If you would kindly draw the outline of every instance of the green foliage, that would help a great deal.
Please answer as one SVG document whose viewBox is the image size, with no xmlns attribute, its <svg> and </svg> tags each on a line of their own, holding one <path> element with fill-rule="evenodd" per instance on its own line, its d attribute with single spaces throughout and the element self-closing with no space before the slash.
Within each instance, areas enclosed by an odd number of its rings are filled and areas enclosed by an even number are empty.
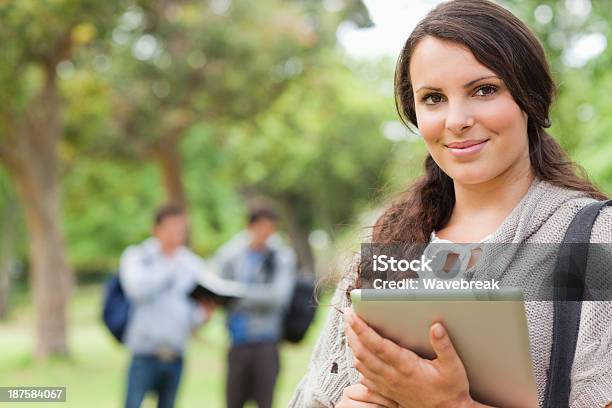
<svg viewBox="0 0 612 408">
<path fill-rule="evenodd" d="M 144 165 L 136 163 L 123 162 L 95 161 L 84 158 L 74 161 L 73 166 L 79 170 L 71 172 L 70 176 L 64 178 L 64 187 L 65 193 L 63 199 L 64 221 L 69 242 L 69 249 L 71 263 L 81 268 L 98 271 L 116 267 L 119 256 L 128 245 L 141 241 L 150 233 L 152 225 L 152 216 L 158 203 L 157 197 L 161 194 L 157 169 L 151 164 Z"/>
<path fill-rule="evenodd" d="M 383 137 L 381 127 L 384 121 L 394 117 L 390 93 L 379 91 L 379 81 L 369 81 L 336 60 L 331 58 L 322 60 L 317 70 L 295 82 L 275 104 L 255 122 L 233 129 L 229 136 L 228 144 L 234 149 L 234 163 L 231 167 L 233 178 L 289 205 L 298 213 L 298 217 L 306 228 L 322 228 L 334 233 L 335 228 L 353 221 L 353 217 L 370 203 L 377 190 L 384 182 L 386 164 L 392 151 L 392 143 Z"/>
<path fill-rule="evenodd" d="M 118 10 L 119 0 L 98 1 L 92 0 L 20 0 L 20 1 L 0 1 L 0 41 L 3 45 L 0 52 L 0 96 L 4 100 L 10 100 L 11 104 L 3 104 L 1 111 L 15 113 L 24 108 L 29 94 L 36 89 L 37 78 L 41 73 L 32 73 L 32 65 L 41 70 L 54 71 L 58 62 L 70 57 L 70 53 L 77 47 L 89 44 L 103 38 L 113 21 L 112 17 Z"/>
<path fill-rule="evenodd" d="M 321 224 L 330 227 L 333 222 L 348 222 L 354 212 L 365 204 L 372 183 L 380 183 L 381 155 L 389 149 L 386 143 L 372 150 L 373 140 L 379 136 L 384 109 L 371 109 L 364 81 L 342 66 L 342 55 L 336 47 L 336 31 L 339 24 L 347 19 L 366 27 L 370 20 L 360 1 L 351 1 L 339 12 L 327 12 L 319 1 L 233 1 L 228 9 L 216 10 L 209 2 L 193 1 L 169 2 L 145 1 L 134 2 L 119 15 L 110 43 L 81 50 L 74 58 L 74 69 L 61 81 L 66 101 L 66 136 L 62 152 L 66 164 L 65 209 L 71 259 L 81 269 L 98 269 L 104 265 L 114 265 L 122 248 L 149 233 L 148 217 L 163 198 L 157 170 L 136 165 L 166 143 L 181 142 L 181 169 L 189 200 L 193 247 L 206 256 L 244 225 L 244 189 L 258 189 L 262 193 L 299 199 L 299 211 L 307 230 Z M 120 199 L 125 195 L 136 195 L 142 206 L 113 206 L 113 195 Z M 255 178 L 257 163 L 263 163 L 263 172 L 284 175 L 264 183 Z M 351 153 L 360 154 L 369 166 L 364 172 L 350 158 Z M 322 222 L 316 212 L 325 207 L 328 219 Z M 335 150 L 345 150 L 339 162 L 333 160 Z M 95 231 L 95 237 L 105 237 L 103 245 L 87 236 Z M 258 135 L 249 135 L 254 127 L 267 128 Z M 309 182 L 302 191 L 298 178 Z M 329 175 L 328 182 L 317 185 Z"/>
<path fill-rule="evenodd" d="M 122 12 L 113 30 L 112 41 L 106 47 L 78 55 L 79 66 L 94 71 L 98 81 L 104 81 L 112 88 L 113 114 L 116 118 L 115 137 L 111 137 L 107 146 L 113 152 L 121 151 L 141 156 L 161 141 L 180 138 L 185 129 L 200 121 L 210 124 L 251 119 L 282 93 L 286 84 L 317 63 L 319 51 L 335 45 L 335 30 L 344 17 L 338 13 L 324 13 L 320 2 L 288 2 L 280 0 L 228 2 L 228 9 L 216 9 L 210 2 L 196 1 L 164 2 L 151 0 L 134 3 Z M 367 12 L 357 13 L 359 9 L 366 10 L 359 1 L 350 1 L 351 14 L 363 19 Z M 91 137 L 79 142 L 86 147 Z M 77 102 L 79 95 L 68 96 Z M 97 149 L 102 150 L 98 142 Z"/>
<path fill-rule="evenodd" d="M 513 0 L 506 1 L 512 10 L 527 21 L 541 39 L 552 67 L 552 71 L 559 88 L 556 103 L 553 108 L 551 132 L 571 154 L 587 171 L 593 180 L 609 193 L 612 193 L 612 145 L 610 135 L 612 127 L 612 97 L 609 92 L 612 87 L 612 75 L 609 70 L 612 59 L 612 37 L 610 27 L 612 20 L 612 10 L 606 1 L 571 2 L 548 0 Z M 607 46 L 602 52 L 582 65 L 571 50 L 585 35 L 601 34 L 605 39 Z M 584 9 L 573 9 L 569 6 L 573 3 L 581 3 Z M 542 18 L 543 13 L 551 18 Z M 536 18 L 539 13 L 540 19 Z"/>
</svg>

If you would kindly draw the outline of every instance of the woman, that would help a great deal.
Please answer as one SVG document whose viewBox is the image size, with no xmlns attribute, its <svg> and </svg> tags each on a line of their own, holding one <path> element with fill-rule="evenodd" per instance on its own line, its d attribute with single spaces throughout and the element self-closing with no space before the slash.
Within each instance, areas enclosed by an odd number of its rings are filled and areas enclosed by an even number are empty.
<svg viewBox="0 0 612 408">
<path fill-rule="evenodd" d="M 542 47 L 532 32 L 510 12 L 486 0 L 457 0 L 438 6 L 419 23 L 408 39 L 397 63 L 395 82 L 396 103 L 401 117 L 418 128 L 429 152 L 425 165 L 425 175 L 387 209 L 374 226 L 372 240 L 377 243 L 425 243 L 433 241 L 511 243 L 560 243 L 573 216 L 586 204 L 606 197 L 596 187 L 580 176 L 559 145 L 544 129 L 550 126 L 549 111 L 555 89 Z M 436 322 L 430 329 L 430 340 L 438 358 L 429 361 L 379 336 L 351 311 L 346 291 L 359 284 L 358 272 L 351 272 L 340 282 L 334 301 L 341 306 L 330 312 L 326 327 L 315 348 L 309 368 L 290 405 L 294 407 L 458 407 L 483 405 L 471 399 L 465 369 L 442 325 Z M 612 407 L 612 306 L 607 302 L 584 302 L 577 348 L 571 374 L 570 407 Z M 550 354 L 552 329 L 552 302 L 525 302 L 535 376 L 542 405 Z M 612 208 L 607 208 L 599 216 L 593 228 L 591 242 L 612 243 Z M 512 272 L 507 272 L 501 279 L 513 279 Z"/>
</svg>

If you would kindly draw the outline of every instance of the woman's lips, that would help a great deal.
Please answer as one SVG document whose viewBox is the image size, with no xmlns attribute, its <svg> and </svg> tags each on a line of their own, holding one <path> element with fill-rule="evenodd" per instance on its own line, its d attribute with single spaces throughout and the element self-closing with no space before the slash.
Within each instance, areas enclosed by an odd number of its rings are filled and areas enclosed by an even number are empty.
<svg viewBox="0 0 612 408">
<path fill-rule="evenodd" d="M 477 141 L 473 143 L 454 144 L 450 144 L 446 146 L 450 153 L 458 157 L 462 157 L 478 153 L 485 147 L 489 139 L 487 139 L 479 142 Z M 461 146 L 465 144 L 465 147 Z"/>
</svg>

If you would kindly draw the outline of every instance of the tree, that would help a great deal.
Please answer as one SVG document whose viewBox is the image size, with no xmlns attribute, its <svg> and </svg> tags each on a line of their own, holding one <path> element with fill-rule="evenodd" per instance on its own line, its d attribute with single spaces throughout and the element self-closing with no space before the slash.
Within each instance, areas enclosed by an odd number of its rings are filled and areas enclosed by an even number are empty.
<svg viewBox="0 0 612 408">
<path fill-rule="evenodd" d="M 584 166 L 591 177 L 606 191 L 612 191 L 612 162 L 608 159 L 612 153 L 612 144 L 609 137 L 609 132 L 612 125 L 610 118 L 612 104 L 609 93 L 612 79 L 609 69 L 612 59 L 610 24 L 612 20 L 612 10 L 606 1 L 506 0 L 507 5 L 530 25 L 541 39 L 551 64 L 554 77 L 559 89 L 551 116 L 553 125 L 551 132 L 580 164 Z"/>
<path fill-rule="evenodd" d="M 117 2 L 89 0 L 75 1 L 70 0 L 48 1 L 26 0 L 17 2 L 5 2 L 0 5 L 0 40 L 3 45 L 0 57 L 0 94 L 5 103 L 0 108 L 0 160 L 5 166 L 20 196 L 27 225 L 32 287 L 37 314 L 35 355 L 41 358 L 54 354 L 65 354 L 69 351 L 66 336 L 66 303 L 72 286 L 72 274 L 66 258 L 65 244 L 60 221 L 60 185 L 59 181 L 60 163 L 58 151 L 63 132 L 61 95 L 58 88 L 57 73 L 59 65 L 68 58 L 76 47 L 91 42 L 105 31 L 105 22 L 111 20 L 116 10 Z"/>
<path fill-rule="evenodd" d="M 114 32 L 115 41 L 109 58 L 111 66 L 106 77 L 116 92 L 114 106 L 122 140 L 119 145 L 137 157 L 151 159 L 158 163 L 166 193 L 166 201 L 185 206 L 187 200 L 182 175 L 180 145 L 188 129 L 201 121 L 210 127 L 223 127 L 231 123 L 248 121 L 267 109 L 292 81 L 316 63 L 320 55 L 336 44 L 335 31 L 340 22 L 350 19 L 364 25 L 370 23 L 365 9 L 359 0 L 351 0 L 342 12 L 326 13 L 321 2 L 284 1 L 278 0 L 229 2 L 225 5 L 195 1 L 175 2 L 155 0 L 139 2 L 125 12 Z"/>
<path fill-rule="evenodd" d="M 327 11 L 321 1 L 295 1 L 268 0 L 235 2 L 225 8 L 198 1 L 140 1 L 125 11 L 113 33 L 114 42 L 107 56 L 95 50 L 82 58 L 108 60 L 108 66 L 98 74 L 111 88 L 116 124 L 112 127 L 120 137 L 108 135 L 105 139 L 110 141 L 107 150 L 123 157 L 150 160 L 158 164 L 167 201 L 184 206 L 188 203 L 183 173 L 185 162 L 181 147 L 189 129 L 196 125 L 209 128 L 218 139 L 213 149 L 224 149 L 228 135 L 226 130 L 238 124 L 250 123 L 270 109 L 278 98 L 282 97 L 289 87 L 313 70 L 325 76 L 320 67 L 322 60 L 333 54 L 338 58 L 336 32 L 340 23 L 349 20 L 361 26 L 371 24 L 366 10 L 360 0 L 348 1 L 342 9 Z M 102 138 L 91 137 L 83 144 L 82 125 L 77 121 L 75 128 L 80 128 L 74 143 L 79 149 Z M 80 108 L 81 92 L 75 92 L 71 105 Z M 201 172 L 208 184 L 214 183 L 215 174 Z M 311 264 L 310 250 L 303 252 L 306 263 Z M 204 168 L 201 160 L 190 162 L 192 166 Z"/>
<path fill-rule="evenodd" d="M 266 112 L 251 123 L 234 128 L 230 136 L 233 141 L 230 146 L 232 159 L 227 168 L 241 187 L 251 195 L 263 195 L 273 198 L 283 213 L 291 237 L 304 270 L 315 271 L 314 259 L 309 242 L 309 234 L 314 228 L 323 229 L 333 236 L 355 220 L 355 216 L 365 209 L 379 190 L 385 185 L 394 145 L 383 133 L 383 125 L 395 117 L 390 86 L 381 91 L 381 85 L 390 85 L 378 79 L 386 75 L 381 65 L 351 63 L 348 68 L 335 54 L 319 60 L 318 66 L 293 84 Z M 359 70 L 367 70 L 369 79 L 365 79 Z"/>
<path fill-rule="evenodd" d="M 14 268 L 16 264 L 17 253 L 18 229 L 18 208 L 17 201 L 13 194 L 6 177 L 0 171 L 0 320 L 4 319 L 8 314 L 10 305 L 10 297 Z"/>
</svg>

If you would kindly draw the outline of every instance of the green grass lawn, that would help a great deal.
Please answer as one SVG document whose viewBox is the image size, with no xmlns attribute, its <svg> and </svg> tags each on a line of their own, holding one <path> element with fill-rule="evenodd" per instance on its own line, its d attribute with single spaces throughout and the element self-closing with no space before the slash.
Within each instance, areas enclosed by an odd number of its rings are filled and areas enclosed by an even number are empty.
<svg viewBox="0 0 612 408">
<path fill-rule="evenodd" d="M 66 407 L 110 408 L 122 406 L 126 371 L 129 360 L 128 352 L 108 334 L 100 319 L 102 287 L 98 285 L 89 285 L 78 289 L 71 300 L 69 338 L 71 355 L 69 359 L 53 359 L 43 362 L 36 361 L 32 358 L 34 313 L 28 297 L 20 297 L 7 322 L 0 322 L 0 386 L 66 386 L 67 403 L 16 404 L 18 408 L 59 406 Z M 185 408 L 198 407 L 224 407 L 224 392 L 225 364 L 228 340 L 224 326 L 222 313 L 217 313 L 209 323 L 193 338 L 189 349 L 177 406 Z M 276 390 L 275 407 L 286 407 L 297 384 L 305 372 L 313 346 L 327 312 L 326 307 L 321 307 L 314 324 L 303 343 L 298 345 L 283 344 L 281 352 L 281 371 Z M 152 397 L 142 407 L 155 407 Z M 9 403 L 0 403 L 0 407 L 9 406 Z"/>
</svg>

